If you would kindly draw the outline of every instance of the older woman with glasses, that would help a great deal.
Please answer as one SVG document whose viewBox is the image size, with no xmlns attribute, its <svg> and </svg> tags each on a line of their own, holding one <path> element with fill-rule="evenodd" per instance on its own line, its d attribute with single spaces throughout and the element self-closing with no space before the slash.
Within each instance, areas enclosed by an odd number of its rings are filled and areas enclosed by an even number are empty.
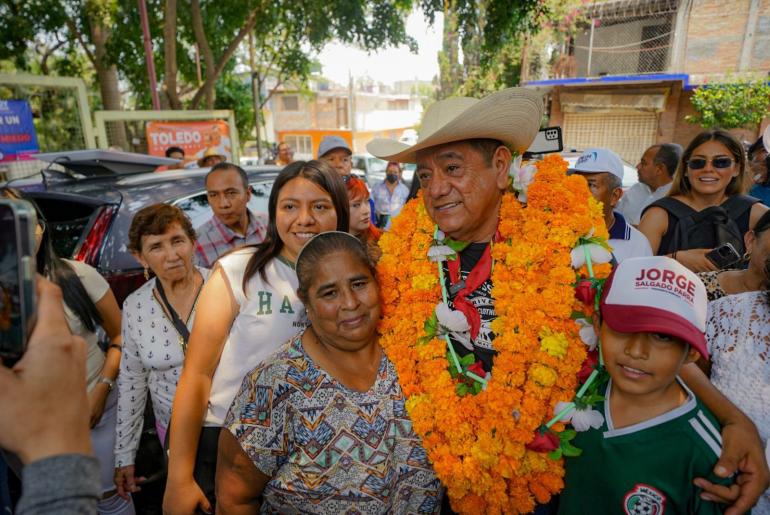
<svg viewBox="0 0 770 515">
<path fill-rule="evenodd" d="M 670 256 L 696 272 L 712 271 L 734 265 L 745 252 L 744 235 L 755 226 L 758 220 L 769 209 L 754 198 L 744 195 L 750 184 L 750 180 L 744 147 L 729 133 L 719 129 L 703 132 L 694 138 L 685 151 L 680 164 L 675 174 L 669 196 L 659 200 L 647 207 L 643 214 L 639 227 L 648 239 L 655 254 Z"/>
</svg>

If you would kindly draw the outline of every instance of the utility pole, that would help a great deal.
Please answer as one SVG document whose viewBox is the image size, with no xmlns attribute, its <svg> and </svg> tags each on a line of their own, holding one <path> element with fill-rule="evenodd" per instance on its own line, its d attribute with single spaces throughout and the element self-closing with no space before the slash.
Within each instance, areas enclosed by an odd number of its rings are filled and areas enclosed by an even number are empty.
<svg viewBox="0 0 770 515">
<path fill-rule="evenodd" d="M 251 83 L 254 107 L 255 123 L 255 137 L 257 149 L 257 155 L 260 160 L 262 156 L 260 131 L 261 129 L 261 79 L 255 63 L 255 54 L 254 35 L 252 30 L 249 35 L 249 60 L 251 71 Z"/>
</svg>

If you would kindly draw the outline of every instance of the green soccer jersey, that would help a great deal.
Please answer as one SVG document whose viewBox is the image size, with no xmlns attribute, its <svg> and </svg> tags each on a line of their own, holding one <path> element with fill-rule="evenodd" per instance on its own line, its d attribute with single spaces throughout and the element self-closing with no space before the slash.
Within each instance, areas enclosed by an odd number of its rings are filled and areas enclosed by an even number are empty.
<svg viewBox="0 0 770 515">
<path fill-rule="evenodd" d="M 680 380 L 689 397 L 685 403 L 669 412 L 641 423 L 619 429 L 614 428 L 609 407 L 610 382 L 606 387 L 605 402 L 599 408 L 606 420 L 601 428 L 578 433 L 573 444 L 584 452 L 577 458 L 566 458 L 565 487 L 560 497 L 559 514 L 578 515 L 610 515 L 715 514 L 722 513 L 721 505 L 700 499 L 700 489 L 693 485 L 693 478 L 703 477 L 715 483 L 728 484 L 732 481 L 718 478 L 711 472 L 721 452 L 720 427 L 712 415 Z"/>
</svg>

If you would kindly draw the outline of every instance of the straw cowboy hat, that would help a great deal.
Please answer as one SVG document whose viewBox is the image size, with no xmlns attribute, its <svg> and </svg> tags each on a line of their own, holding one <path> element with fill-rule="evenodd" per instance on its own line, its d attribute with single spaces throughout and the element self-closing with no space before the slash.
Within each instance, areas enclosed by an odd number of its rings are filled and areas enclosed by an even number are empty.
<svg viewBox="0 0 770 515">
<path fill-rule="evenodd" d="M 512 150 L 522 153 L 530 146 L 539 129 L 544 110 L 543 95 L 535 90 L 523 88 L 509 88 L 492 94 L 482 99 L 463 97 L 456 97 L 436 102 L 430 106 L 424 115 L 416 144 L 412 145 L 389 139 L 377 138 L 367 144 L 367 151 L 382 160 L 412 163 L 416 162 L 416 155 L 419 150 L 451 142 L 480 138 L 486 138 L 500 140 Z"/>
<path fill-rule="evenodd" d="M 226 156 L 222 155 L 217 149 L 216 147 L 210 147 L 206 149 L 203 155 L 199 158 L 197 162 L 198 166 L 203 166 L 203 162 L 209 157 L 213 157 L 213 156 L 221 158 L 223 162 L 227 160 Z"/>
</svg>

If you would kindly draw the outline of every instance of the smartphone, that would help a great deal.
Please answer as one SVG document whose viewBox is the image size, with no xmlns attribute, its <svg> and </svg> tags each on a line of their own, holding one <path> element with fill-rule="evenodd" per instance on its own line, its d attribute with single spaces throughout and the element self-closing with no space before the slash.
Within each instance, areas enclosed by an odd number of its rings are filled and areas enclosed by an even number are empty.
<svg viewBox="0 0 770 515">
<path fill-rule="evenodd" d="M 0 356 L 4 365 L 11 366 L 21 358 L 26 348 L 28 338 L 34 325 L 36 300 L 35 285 L 35 230 L 37 223 L 36 213 L 32 205 L 24 200 L 12 200 L 0 199 Z"/>
<path fill-rule="evenodd" d="M 729 243 L 725 243 L 707 253 L 706 257 L 719 268 L 722 269 L 726 268 L 738 262 L 742 258 L 733 245 Z"/>
</svg>

